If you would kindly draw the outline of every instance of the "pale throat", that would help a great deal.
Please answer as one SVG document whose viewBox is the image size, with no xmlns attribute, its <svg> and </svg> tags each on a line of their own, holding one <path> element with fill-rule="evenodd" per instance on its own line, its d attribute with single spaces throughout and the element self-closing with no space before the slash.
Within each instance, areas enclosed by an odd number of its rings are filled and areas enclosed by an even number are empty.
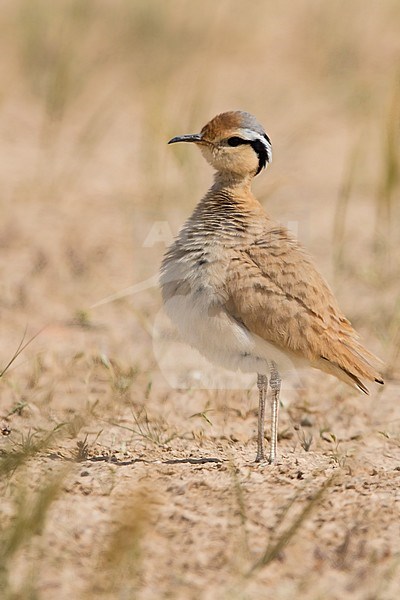
<svg viewBox="0 0 400 600">
<path fill-rule="evenodd" d="M 230 171 L 216 171 L 214 174 L 214 183 L 212 187 L 214 190 L 227 189 L 227 188 L 232 190 L 236 193 L 249 193 L 251 189 L 251 185 L 255 174 L 251 173 L 241 174 Z"/>
</svg>

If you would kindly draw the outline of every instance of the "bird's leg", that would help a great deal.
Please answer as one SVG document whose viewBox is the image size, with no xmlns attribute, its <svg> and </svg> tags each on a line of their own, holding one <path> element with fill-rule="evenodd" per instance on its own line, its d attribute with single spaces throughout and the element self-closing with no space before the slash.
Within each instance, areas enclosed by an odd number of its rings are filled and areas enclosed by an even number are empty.
<svg viewBox="0 0 400 600">
<path fill-rule="evenodd" d="M 257 454 L 255 462 L 261 462 L 265 460 L 264 449 L 264 435 L 265 413 L 265 404 L 268 384 L 268 380 L 266 376 L 258 374 L 257 381 L 257 386 L 259 390 L 259 400 L 258 423 L 258 445 Z"/>
<path fill-rule="evenodd" d="M 274 463 L 276 459 L 277 450 L 278 428 L 279 404 L 279 397 L 281 385 L 281 378 L 277 369 L 276 363 L 272 361 L 271 366 L 270 386 L 272 391 L 271 410 L 271 437 L 269 461 L 270 465 Z"/>
</svg>

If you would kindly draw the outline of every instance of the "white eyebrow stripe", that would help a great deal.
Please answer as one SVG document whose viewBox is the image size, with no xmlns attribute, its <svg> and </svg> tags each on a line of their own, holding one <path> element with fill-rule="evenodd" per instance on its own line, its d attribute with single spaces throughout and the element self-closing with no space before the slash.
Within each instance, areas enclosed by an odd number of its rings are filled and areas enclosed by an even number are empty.
<svg viewBox="0 0 400 600">
<path fill-rule="evenodd" d="M 244 128 L 240 128 L 240 133 L 245 139 L 253 141 L 252 140 L 260 139 L 259 138 L 260 136 L 261 135 L 256 132 L 250 129 Z"/>
<path fill-rule="evenodd" d="M 268 163 L 272 162 L 272 146 L 265 137 L 261 134 L 251 129 L 245 128 L 240 128 L 241 133 L 245 139 L 252 141 L 258 140 L 262 142 L 267 151 L 268 159 Z"/>
</svg>

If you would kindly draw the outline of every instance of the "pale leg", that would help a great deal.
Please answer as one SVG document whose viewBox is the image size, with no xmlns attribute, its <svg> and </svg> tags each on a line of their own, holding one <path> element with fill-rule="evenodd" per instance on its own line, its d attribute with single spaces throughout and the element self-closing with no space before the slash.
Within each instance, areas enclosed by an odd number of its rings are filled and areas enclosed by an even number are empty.
<svg viewBox="0 0 400 600">
<path fill-rule="evenodd" d="M 257 454 L 255 462 L 261 462 L 265 460 L 264 449 L 264 436 L 265 414 L 265 406 L 267 391 L 268 384 L 268 380 L 266 376 L 258 374 L 257 380 L 257 384 L 259 391 L 259 400 L 258 423 L 258 445 Z"/>
<path fill-rule="evenodd" d="M 278 431 L 279 403 L 279 397 L 281 385 L 281 379 L 276 365 L 273 361 L 271 364 L 271 370 L 270 385 L 272 393 L 271 408 L 271 443 L 270 448 L 269 463 L 271 464 L 275 463 L 277 451 Z"/>
</svg>

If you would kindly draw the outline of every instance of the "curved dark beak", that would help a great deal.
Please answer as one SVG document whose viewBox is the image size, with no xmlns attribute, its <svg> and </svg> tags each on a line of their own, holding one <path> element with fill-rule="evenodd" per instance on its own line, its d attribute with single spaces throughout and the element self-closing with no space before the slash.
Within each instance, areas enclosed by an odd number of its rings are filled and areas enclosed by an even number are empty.
<svg viewBox="0 0 400 600">
<path fill-rule="evenodd" d="M 186 135 L 178 136 L 171 139 L 168 143 L 169 144 L 180 142 L 189 142 L 198 143 L 202 141 L 201 135 L 199 134 L 188 134 Z"/>
</svg>

